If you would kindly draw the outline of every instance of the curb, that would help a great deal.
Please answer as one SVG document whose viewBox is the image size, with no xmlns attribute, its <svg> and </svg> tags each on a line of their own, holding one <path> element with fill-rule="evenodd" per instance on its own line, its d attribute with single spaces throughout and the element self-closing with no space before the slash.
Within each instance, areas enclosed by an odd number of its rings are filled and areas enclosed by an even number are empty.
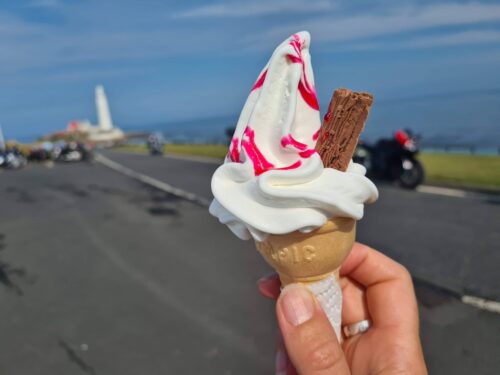
<svg viewBox="0 0 500 375">
<path fill-rule="evenodd" d="M 450 189 L 461 190 L 469 193 L 496 196 L 500 196 L 500 189 L 492 189 L 477 187 L 469 186 L 465 186 L 457 184 L 449 183 L 431 182 L 427 183 L 423 182 L 425 183 L 419 186 L 426 186 L 440 188 L 446 188 Z"/>
<path fill-rule="evenodd" d="M 429 194 L 440 195 L 458 198 L 464 198 L 475 199 L 493 203 L 500 203 L 500 194 L 493 194 L 484 192 L 474 191 L 437 186 L 429 185 L 420 185 L 414 190 L 420 193 Z"/>
</svg>

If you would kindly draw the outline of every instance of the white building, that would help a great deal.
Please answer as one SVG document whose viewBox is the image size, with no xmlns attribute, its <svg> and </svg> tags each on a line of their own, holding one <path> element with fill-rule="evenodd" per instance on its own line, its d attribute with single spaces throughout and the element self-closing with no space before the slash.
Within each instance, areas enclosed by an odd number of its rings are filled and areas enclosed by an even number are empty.
<svg viewBox="0 0 500 375">
<path fill-rule="evenodd" d="M 78 131 L 87 134 L 88 140 L 92 142 L 101 143 L 114 143 L 123 140 L 124 134 L 122 130 L 113 125 L 108 103 L 103 86 L 100 85 L 95 88 L 95 97 L 98 123 L 93 126 L 89 120 L 83 120 L 71 121 L 68 125 L 68 131 Z"/>
</svg>

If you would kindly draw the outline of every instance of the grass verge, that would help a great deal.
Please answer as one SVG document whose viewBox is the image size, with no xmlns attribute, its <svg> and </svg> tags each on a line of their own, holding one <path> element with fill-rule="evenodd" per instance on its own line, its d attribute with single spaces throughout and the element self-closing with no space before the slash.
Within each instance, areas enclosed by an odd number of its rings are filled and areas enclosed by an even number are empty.
<svg viewBox="0 0 500 375">
<path fill-rule="evenodd" d="M 431 183 L 446 184 L 465 187 L 480 188 L 500 191 L 500 156 L 470 155 L 456 154 L 424 153 L 418 156 L 424 166 L 426 173 L 426 182 Z"/>
<path fill-rule="evenodd" d="M 227 146 L 223 145 L 207 145 L 185 144 L 169 144 L 165 146 L 165 153 L 188 155 L 211 157 L 216 158 L 223 159 L 227 153 Z M 131 152 L 144 153 L 148 153 L 147 147 L 143 144 L 124 144 L 114 147 L 115 150 Z"/>
<path fill-rule="evenodd" d="M 500 191 L 500 156 L 465 155 L 459 154 L 424 153 L 419 155 L 419 160 L 423 163 L 426 173 L 426 182 L 431 183 L 461 187 L 477 188 Z M 223 145 L 201 145 L 179 144 L 170 144 L 165 147 L 166 153 L 203 156 L 223 159 L 227 152 L 227 146 Z M 126 145 L 117 146 L 117 149 L 131 152 L 138 152 L 143 153 L 147 152 L 145 145 Z"/>
<path fill-rule="evenodd" d="M 223 159 L 227 153 L 228 147 L 225 145 L 199 145 L 177 144 L 168 144 L 165 149 L 167 153 L 182 154 L 193 155 L 204 156 Z"/>
</svg>

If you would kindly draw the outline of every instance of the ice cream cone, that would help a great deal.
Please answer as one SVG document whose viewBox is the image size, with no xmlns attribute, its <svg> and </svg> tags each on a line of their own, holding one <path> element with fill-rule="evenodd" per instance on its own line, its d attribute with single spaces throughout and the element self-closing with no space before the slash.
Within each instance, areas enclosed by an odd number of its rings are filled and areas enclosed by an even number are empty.
<svg viewBox="0 0 500 375">
<path fill-rule="evenodd" d="M 265 259 L 279 274 L 283 286 L 293 283 L 309 283 L 319 281 L 336 272 L 352 248 L 355 237 L 355 219 L 338 217 L 331 219 L 321 227 L 309 233 L 302 233 L 298 231 L 283 235 L 270 235 L 264 242 L 256 242 L 256 247 Z"/>
<path fill-rule="evenodd" d="M 341 265 L 351 250 L 355 239 L 356 220 L 349 218 L 336 217 L 331 219 L 320 228 L 309 233 L 304 233 L 297 231 L 283 235 L 270 235 L 264 242 L 256 242 L 256 247 L 265 259 L 278 273 L 283 287 L 292 283 L 303 283 L 315 294 L 326 313 L 340 340 L 340 328 L 342 296 L 338 282 L 338 272 Z"/>
<path fill-rule="evenodd" d="M 316 296 L 340 339 L 342 293 L 338 280 L 340 266 L 351 250 L 355 239 L 356 220 L 362 219 L 364 204 L 374 202 L 378 195 L 376 187 L 365 175 L 365 167 L 352 162 L 352 156 L 368 115 L 373 99 L 372 94 L 351 92 L 348 88 L 336 90 L 321 125 L 310 54 L 310 36 L 308 32 L 299 32 L 289 37 L 278 46 L 252 87 L 236 126 L 224 164 L 215 171 L 211 183 L 214 199 L 209 210 L 238 237 L 246 240 L 253 237 L 258 250 L 269 264 L 278 272 L 283 286 L 293 283 L 302 283 Z M 318 217 L 331 217 L 324 225 L 318 228 Z"/>
</svg>

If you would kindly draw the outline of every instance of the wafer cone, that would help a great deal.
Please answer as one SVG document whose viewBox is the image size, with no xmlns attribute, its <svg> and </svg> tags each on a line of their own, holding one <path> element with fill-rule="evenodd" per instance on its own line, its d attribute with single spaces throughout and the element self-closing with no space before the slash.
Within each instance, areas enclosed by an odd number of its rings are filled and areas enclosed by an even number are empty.
<svg viewBox="0 0 500 375">
<path fill-rule="evenodd" d="M 355 219 L 336 217 L 331 219 L 321 227 L 309 233 L 302 233 L 297 231 L 283 235 L 270 235 L 264 242 L 256 242 L 256 247 L 268 263 L 278 272 L 283 286 L 293 283 L 309 283 L 319 281 L 336 272 L 352 248 L 355 237 Z"/>
<path fill-rule="evenodd" d="M 278 273 L 283 287 L 292 283 L 301 283 L 306 285 L 318 298 L 340 340 L 341 340 L 340 329 L 341 317 L 342 295 L 338 282 L 339 268 L 351 250 L 355 239 L 356 220 L 349 218 L 336 217 L 331 219 L 321 227 L 309 233 L 302 233 L 298 231 L 282 235 L 271 235 L 263 242 L 256 242 L 256 247 L 264 258 Z"/>
</svg>

